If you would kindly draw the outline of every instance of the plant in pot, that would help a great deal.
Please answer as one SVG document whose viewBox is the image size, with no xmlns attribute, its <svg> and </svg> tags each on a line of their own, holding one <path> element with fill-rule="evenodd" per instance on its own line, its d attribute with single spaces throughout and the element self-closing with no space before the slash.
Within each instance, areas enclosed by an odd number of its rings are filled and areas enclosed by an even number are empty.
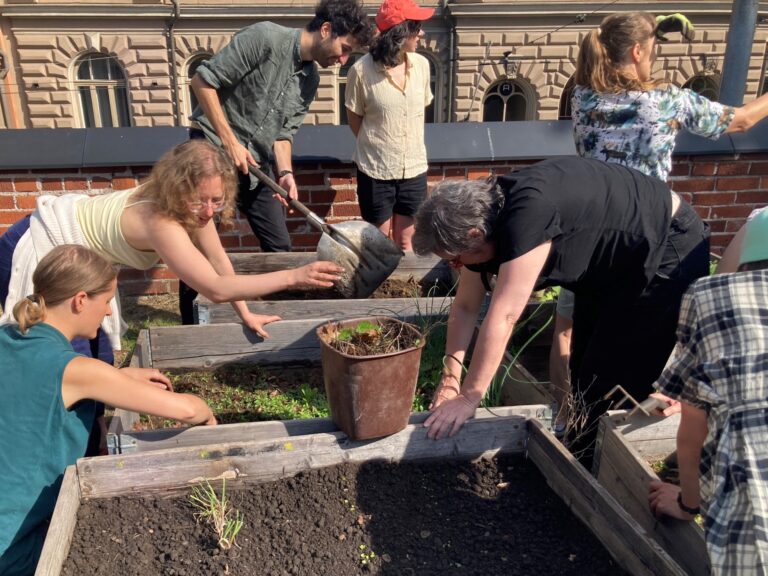
<svg viewBox="0 0 768 576">
<path fill-rule="evenodd" d="M 426 340 L 416 326 L 390 317 L 367 317 L 323 324 L 316 331 L 321 344 L 321 357 L 324 382 L 332 419 L 336 425 L 352 439 L 358 440 L 375 438 L 396 433 L 407 426 L 417 382 L 422 349 Z"/>
</svg>

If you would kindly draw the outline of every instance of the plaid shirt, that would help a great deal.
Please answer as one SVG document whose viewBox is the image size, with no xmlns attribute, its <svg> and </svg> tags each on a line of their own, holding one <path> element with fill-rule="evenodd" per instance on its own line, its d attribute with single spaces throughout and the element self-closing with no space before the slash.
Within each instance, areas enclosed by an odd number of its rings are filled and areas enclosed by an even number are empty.
<svg viewBox="0 0 768 576">
<path fill-rule="evenodd" d="M 663 394 L 706 410 L 708 415 L 708 433 L 703 447 L 700 467 L 702 506 L 705 523 L 706 540 L 714 574 L 768 574 L 768 269 L 702 278 L 693 284 L 683 298 L 675 352 L 657 383 Z"/>
</svg>

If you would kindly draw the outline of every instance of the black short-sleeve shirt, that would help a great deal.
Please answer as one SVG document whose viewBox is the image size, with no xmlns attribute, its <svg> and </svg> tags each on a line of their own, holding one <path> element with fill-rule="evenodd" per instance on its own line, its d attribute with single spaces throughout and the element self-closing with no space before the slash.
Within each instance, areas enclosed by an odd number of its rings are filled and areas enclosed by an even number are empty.
<svg viewBox="0 0 768 576">
<path fill-rule="evenodd" d="M 498 181 L 506 199 L 493 228 L 491 238 L 495 246 L 495 256 L 492 261 L 466 267 L 476 272 L 497 273 L 501 264 L 519 257 L 550 239 L 553 247 L 537 283 L 537 289 L 554 285 L 562 285 L 578 293 L 584 290 L 605 292 L 640 293 L 656 273 L 666 240 L 671 219 L 671 193 L 664 182 L 623 166 L 577 157 L 566 157 L 547 160 L 500 177 Z"/>
</svg>

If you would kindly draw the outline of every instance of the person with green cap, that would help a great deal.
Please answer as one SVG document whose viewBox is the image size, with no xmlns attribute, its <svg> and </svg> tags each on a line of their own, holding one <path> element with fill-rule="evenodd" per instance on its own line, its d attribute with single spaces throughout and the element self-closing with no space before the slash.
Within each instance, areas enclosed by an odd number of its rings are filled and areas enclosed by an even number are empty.
<svg viewBox="0 0 768 576">
<path fill-rule="evenodd" d="M 711 276 L 697 280 L 683 297 L 675 352 L 656 384 L 662 393 L 681 402 L 681 417 L 677 440 L 680 486 L 652 481 L 649 492 L 649 503 L 653 514 L 691 521 L 699 512 L 703 516 L 706 543 L 713 574 L 768 574 L 768 533 L 764 527 L 768 516 L 768 351 L 768 211 L 763 210 L 754 217 L 745 231 L 737 272 Z"/>
</svg>

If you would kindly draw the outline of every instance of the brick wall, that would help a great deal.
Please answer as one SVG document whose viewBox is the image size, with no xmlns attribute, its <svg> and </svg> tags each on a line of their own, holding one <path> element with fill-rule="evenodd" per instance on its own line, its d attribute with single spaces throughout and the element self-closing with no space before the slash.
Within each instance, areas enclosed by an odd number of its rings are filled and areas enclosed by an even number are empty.
<svg viewBox="0 0 768 576">
<path fill-rule="evenodd" d="M 670 183 L 672 188 L 695 207 L 700 216 L 709 222 L 712 230 L 712 248 L 714 253 L 720 253 L 754 208 L 768 204 L 768 153 L 712 156 L 676 156 Z M 70 192 L 96 194 L 133 187 L 148 173 L 147 167 L 116 167 L 73 171 L 0 171 L 0 235 L 17 220 L 33 211 L 36 196 L 46 193 L 59 194 Z M 330 224 L 359 216 L 356 195 L 355 171 L 353 165 L 327 164 L 302 164 L 296 169 L 301 201 Z M 119 277 L 123 294 L 164 293 L 177 290 L 177 278 L 163 266 L 147 271 L 124 269 Z M 482 178 L 492 171 L 502 173 L 531 162 L 478 162 L 461 164 L 434 164 L 429 171 L 430 186 L 444 179 Z M 234 230 L 222 232 L 222 241 L 226 249 L 232 251 L 253 251 L 258 249 L 258 243 L 245 220 L 237 218 Z M 296 214 L 287 217 L 295 251 L 313 250 L 320 236 L 302 217 Z"/>
</svg>

